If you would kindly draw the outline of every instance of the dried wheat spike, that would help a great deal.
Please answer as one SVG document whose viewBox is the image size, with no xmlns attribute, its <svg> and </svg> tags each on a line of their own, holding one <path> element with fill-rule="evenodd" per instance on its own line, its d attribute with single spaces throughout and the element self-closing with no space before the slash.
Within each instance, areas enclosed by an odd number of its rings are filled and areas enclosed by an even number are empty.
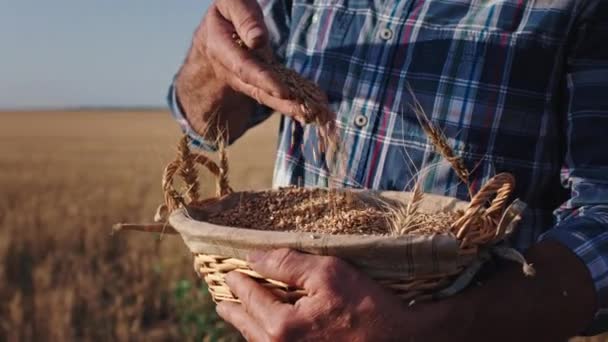
<svg viewBox="0 0 608 342">
<path fill-rule="evenodd" d="M 407 205 L 396 210 L 392 210 L 394 222 L 392 224 L 396 229 L 399 235 L 404 235 L 417 228 L 420 223 L 420 217 L 417 215 L 420 204 L 424 197 L 424 193 L 422 189 L 421 181 L 419 180 L 415 185 L 413 190 L 411 199 Z"/>
<path fill-rule="evenodd" d="M 270 58 L 265 58 L 255 55 L 275 73 L 286 86 L 291 95 L 295 98 L 300 105 L 297 114 L 302 118 L 305 123 L 315 123 L 320 126 L 326 125 L 330 122 L 335 121 L 335 114 L 329 109 L 329 105 L 325 95 L 318 86 L 311 81 L 303 77 L 295 71 L 290 69 Z M 232 37 L 236 44 L 245 49 L 248 48 L 236 33 L 233 33 Z"/>
<path fill-rule="evenodd" d="M 423 199 L 424 195 L 424 193 L 422 189 L 421 181 L 417 181 L 414 187 L 412 197 L 408 205 L 408 214 L 412 215 L 416 213 L 420 204 Z"/>
<path fill-rule="evenodd" d="M 226 148 L 224 139 L 222 137 L 218 142 L 219 166 L 219 173 L 217 177 L 216 176 L 217 182 L 216 195 L 219 197 L 226 195 L 233 192 L 229 184 L 228 174 L 229 170 L 229 166 Z"/>
<path fill-rule="evenodd" d="M 306 124 L 313 123 L 318 127 L 319 143 L 319 149 L 322 153 L 329 152 L 328 160 L 333 160 L 334 156 L 338 154 L 340 146 L 336 128 L 336 114 L 331 110 L 326 96 L 316 84 L 290 69 L 270 58 L 264 58 L 256 54 L 260 61 L 266 64 L 271 71 L 277 76 L 286 87 L 290 94 L 299 104 L 294 115 L 302 120 Z M 242 48 L 247 49 L 245 44 L 235 32 L 232 37 L 236 44 Z"/>
<path fill-rule="evenodd" d="M 187 191 L 186 194 L 191 202 L 196 202 L 200 199 L 199 190 L 200 186 L 198 180 L 198 176 L 194 161 L 196 156 L 191 153 L 189 146 L 189 138 L 185 135 L 180 141 L 178 145 L 178 150 L 180 163 L 179 172 L 187 187 Z"/>
<path fill-rule="evenodd" d="M 470 174 L 463 161 L 460 157 L 455 154 L 446 137 L 441 130 L 430 121 L 418 103 L 413 108 L 413 109 L 422 128 L 435 148 L 450 164 L 461 181 L 469 187 L 469 178 Z"/>
</svg>

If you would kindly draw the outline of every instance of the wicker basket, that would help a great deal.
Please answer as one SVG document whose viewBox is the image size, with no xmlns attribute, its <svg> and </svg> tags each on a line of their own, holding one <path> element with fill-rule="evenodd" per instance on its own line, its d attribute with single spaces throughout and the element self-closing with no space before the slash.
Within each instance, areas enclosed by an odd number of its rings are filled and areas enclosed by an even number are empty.
<svg viewBox="0 0 608 342">
<path fill-rule="evenodd" d="M 460 291 L 468 285 L 484 262 L 488 259 L 493 248 L 511 234 L 525 208 L 525 204 L 517 199 L 507 206 L 507 200 L 514 186 L 513 177 L 508 174 L 499 174 L 487 182 L 469 203 L 452 198 L 426 194 L 418 209 L 422 212 L 431 213 L 458 211 L 462 213 L 446 234 L 387 236 L 332 235 L 255 230 L 215 225 L 205 221 L 209 215 L 238 205 L 240 193 L 230 193 L 219 198 L 206 200 L 195 206 L 184 206 L 175 210 L 169 215 L 168 225 L 116 225 L 116 229 L 130 229 L 180 234 L 194 256 L 194 269 L 205 280 L 215 301 L 238 301 L 224 281 L 225 275 L 232 271 L 238 271 L 257 279 L 260 283 L 286 302 L 292 302 L 305 295 L 303 291 L 272 279 L 266 279 L 252 270 L 246 261 L 246 255 L 253 250 L 266 250 L 286 247 L 313 254 L 334 256 L 344 259 L 406 301 L 445 297 Z M 369 201 L 370 206 L 379 202 L 396 201 L 407 203 L 413 194 L 406 192 L 388 192 L 356 191 L 359 197 Z"/>
<path fill-rule="evenodd" d="M 419 232 L 389 236 L 331 235 L 253 230 L 215 225 L 207 222 L 208 215 L 237 206 L 240 193 L 234 193 L 228 184 L 228 162 L 223 143 L 223 134 L 219 134 L 219 163 L 215 163 L 205 155 L 190 152 L 188 138 L 184 136 L 178 147 L 178 157 L 166 167 L 162 184 L 166 202 L 157 214 L 158 219 L 169 222 L 155 225 L 118 225 L 114 228 L 179 233 L 194 256 L 195 270 L 207 283 L 215 301 L 238 301 L 225 283 L 224 276 L 231 271 L 241 272 L 254 278 L 285 301 L 293 302 L 305 294 L 301 290 L 271 279 L 266 279 L 252 270 L 244 259 L 251 250 L 266 250 L 286 247 L 313 254 L 335 256 L 345 260 L 406 300 L 449 296 L 466 287 L 492 251 L 523 262 L 529 274 L 531 269 L 519 254 L 495 247 L 510 234 L 519 220 L 526 205 L 517 200 L 508 202 L 516 181 L 510 174 L 502 173 L 492 178 L 473 195 L 469 180 L 470 174 L 461 158 L 456 155 L 443 133 L 427 118 L 417 101 L 413 108 L 424 131 L 435 148 L 448 162 L 462 182 L 469 187 L 471 202 L 463 202 L 452 198 L 423 194 L 417 185 L 412 193 L 373 192 L 359 191 L 358 195 L 370 201 L 369 205 L 377 205 L 377 201 L 395 201 L 411 205 L 415 203 L 418 211 L 427 213 L 460 212 L 455 222 L 448 222 L 445 232 L 437 233 Z M 320 89 L 297 73 L 268 60 L 270 69 L 275 71 L 301 105 L 301 111 L 306 122 L 315 122 L 320 138 L 319 154 L 323 153 L 338 165 L 342 156 L 337 154 L 341 145 L 335 130 L 335 114 L 331 112 Z M 205 167 L 216 179 L 216 198 L 200 201 L 197 166 Z M 178 191 L 172 184 L 175 175 L 182 177 L 186 186 L 184 191 Z M 235 33 L 233 39 L 237 45 L 247 48 Z M 300 148 L 293 140 L 293 148 Z"/>
</svg>

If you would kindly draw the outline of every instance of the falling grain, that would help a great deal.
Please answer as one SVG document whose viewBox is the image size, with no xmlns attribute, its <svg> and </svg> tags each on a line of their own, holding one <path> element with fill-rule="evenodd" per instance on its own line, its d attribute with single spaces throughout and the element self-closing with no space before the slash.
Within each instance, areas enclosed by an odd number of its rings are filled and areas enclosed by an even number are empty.
<svg viewBox="0 0 608 342">
<path fill-rule="evenodd" d="M 304 123 L 309 124 L 314 123 L 317 128 L 319 140 L 318 148 L 320 153 L 326 154 L 328 160 L 333 162 L 334 158 L 340 153 L 340 140 L 337 132 L 336 123 L 336 115 L 330 108 L 327 98 L 321 89 L 311 81 L 292 70 L 277 62 L 272 58 L 265 58 L 259 54 L 255 54 L 259 61 L 265 64 L 281 81 L 285 86 L 293 99 L 300 105 L 296 107 L 296 112 L 292 114 Z M 236 44 L 244 49 L 248 49 L 245 44 L 235 32 L 232 37 Z M 292 146 L 293 144 L 294 135 L 292 131 Z"/>
</svg>

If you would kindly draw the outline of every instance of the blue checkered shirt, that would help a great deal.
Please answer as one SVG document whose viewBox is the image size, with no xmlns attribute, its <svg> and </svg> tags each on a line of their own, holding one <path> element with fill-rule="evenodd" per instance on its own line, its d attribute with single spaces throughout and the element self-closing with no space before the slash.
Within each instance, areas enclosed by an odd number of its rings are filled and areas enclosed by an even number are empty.
<svg viewBox="0 0 608 342">
<path fill-rule="evenodd" d="M 467 189 L 432 147 L 422 131 L 411 106 L 415 97 L 431 120 L 440 127 L 472 173 L 474 190 L 498 172 L 511 172 L 517 180 L 516 194 L 530 206 L 512 242 L 523 251 L 540 239 L 557 240 L 572 250 L 587 266 L 595 285 L 599 304 L 595 322 L 589 333 L 606 330 L 608 322 L 608 149 L 602 142 L 608 135 L 608 0 L 523 1 L 519 0 L 474 1 L 470 0 L 405 1 L 387 0 L 261 0 L 274 51 L 284 63 L 318 84 L 326 93 L 337 115 L 348 171 L 340 181 L 341 186 L 393 190 L 410 190 L 416 173 L 424 168 L 424 191 L 467 199 Z M 301 125 L 287 117 L 282 117 L 273 185 L 327 186 L 328 180 L 327 165 L 316 156 L 317 136 L 314 127 Z M 173 86 L 168 98 L 173 112 L 183 129 L 202 147 L 213 148 L 193 130 L 178 107 Z M 261 106 L 251 121 L 251 127 L 265 119 L 272 113 Z"/>
</svg>

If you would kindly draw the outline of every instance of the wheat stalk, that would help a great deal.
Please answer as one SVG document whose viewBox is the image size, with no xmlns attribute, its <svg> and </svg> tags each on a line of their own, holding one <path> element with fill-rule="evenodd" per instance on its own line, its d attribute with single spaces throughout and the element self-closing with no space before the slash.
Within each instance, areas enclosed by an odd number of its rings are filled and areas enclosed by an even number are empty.
<svg viewBox="0 0 608 342">
<path fill-rule="evenodd" d="M 419 208 L 419 206 L 424 197 L 424 193 L 422 190 L 422 182 L 419 180 L 415 185 L 412 195 L 411 199 L 407 205 L 405 222 L 401 232 L 401 234 L 405 234 L 411 228 L 412 224 L 415 220 L 415 218 Z"/>
<path fill-rule="evenodd" d="M 220 197 L 233 192 L 229 185 L 228 174 L 229 170 L 229 166 L 227 153 L 224 139 L 221 134 L 218 143 L 219 165 L 219 173 L 216 179 L 217 184 L 216 191 L 216 196 Z"/>
<path fill-rule="evenodd" d="M 420 225 L 418 212 L 420 204 L 424 197 L 424 193 L 422 190 L 422 183 L 419 179 L 415 185 L 410 199 L 406 205 L 401 205 L 401 204 L 389 206 L 387 208 L 388 214 L 388 220 L 393 232 L 398 235 L 404 235 L 416 229 Z"/>
<path fill-rule="evenodd" d="M 442 131 L 432 123 L 426 115 L 421 105 L 416 99 L 412 89 L 408 87 L 414 101 L 412 108 L 423 130 L 434 147 L 449 163 L 459 178 L 467 187 L 471 198 L 473 198 L 469 182 L 470 173 L 464 164 L 463 159 L 456 155 Z M 408 204 L 395 207 L 388 208 L 389 215 L 388 219 L 394 233 L 399 235 L 403 235 L 419 229 L 424 226 L 428 227 L 430 222 L 428 222 L 429 218 L 422 214 L 418 213 L 419 206 L 424 197 L 424 193 L 422 190 L 422 180 L 419 175 L 413 190 L 412 196 Z"/>
<path fill-rule="evenodd" d="M 447 138 L 440 129 L 433 124 L 426 115 L 420 104 L 415 100 L 415 104 L 412 108 L 423 130 L 431 142 L 435 149 L 437 151 L 447 160 L 458 177 L 468 188 L 470 197 L 472 198 L 472 193 L 470 187 L 469 179 L 470 173 L 466 167 L 462 158 L 456 155 L 454 151 L 448 142 Z"/>
<path fill-rule="evenodd" d="M 321 153 L 329 152 L 327 159 L 331 161 L 339 153 L 340 147 L 339 139 L 336 128 L 336 114 L 329 108 L 329 104 L 325 95 L 319 87 L 313 82 L 303 77 L 295 71 L 290 69 L 279 63 L 272 58 L 265 58 L 254 51 L 250 51 L 275 74 L 286 87 L 291 96 L 299 105 L 294 115 L 306 124 L 313 123 L 317 126 L 317 130 L 319 138 L 319 149 Z M 236 33 L 233 33 L 232 37 L 235 43 L 243 49 L 247 49 L 246 45 Z"/>
<path fill-rule="evenodd" d="M 300 105 L 297 115 L 302 118 L 305 123 L 316 123 L 320 126 L 324 126 L 329 122 L 335 120 L 335 114 L 329 108 L 326 97 L 321 90 L 311 81 L 303 77 L 295 71 L 290 69 L 270 58 L 265 58 L 258 54 L 252 51 L 258 59 L 269 67 L 270 70 L 275 73 Z M 247 49 L 246 45 L 238 35 L 237 33 L 233 33 L 232 37 L 236 44 L 242 48 Z"/>
<path fill-rule="evenodd" d="M 414 214 L 418 211 L 419 206 L 424 197 L 424 193 L 422 189 L 421 181 L 418 181 L 415 185 L 414 189 L 413 190 L 413 194 L 411 199 L 407 206 L 407 212 L 410 216 Z"/>
</svg>

